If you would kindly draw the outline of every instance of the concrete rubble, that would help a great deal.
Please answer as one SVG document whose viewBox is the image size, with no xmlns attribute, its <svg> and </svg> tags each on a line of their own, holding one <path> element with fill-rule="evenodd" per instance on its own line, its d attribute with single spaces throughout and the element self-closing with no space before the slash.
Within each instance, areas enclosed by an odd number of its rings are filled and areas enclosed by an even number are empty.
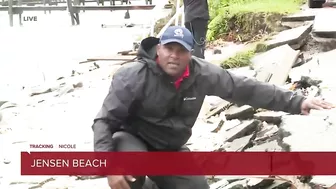
<svg viewBox="0 0 336 189">
<path fill-rule="evenodd" d="M 312 29 L 312 25 L 314 24 L 309 23 L 309 24 L 295 28 L 294 28 L 280 32 L 280 33 L 274 36 L 269 40 L 266 41 L 267 48 L 270 49 L 286 44 L 290 45 L 295 50 L 300 48 L 305 42 L 305 40 L 311 31 Z"/>
<path fill-rule="evenodd" d="M 92 120 L 99 109 L 102 101 L 106 94 L 112 74 L 121 67 L 120 62 L 113 61 L 95 62 L 79 64 L 78 69 L 72 71 L 68 76 L 60 77 L 57 81 L 39 86 L 24 87 L 20 92 L 24 94 L 22 98 L 12 98 L 0 96 L 0 188 L 12 189 L 16 188 L 25 189 L 67 189 L 108 188 L 106 178 L 101 178 L 42 176 L 26 177 L 20 176 L 20 166 L 19 152 L 28 150 L 28 145 L 35 141 L 39 143 L 73 143 L 77 145 L 76 151 L 92 151 L 92 133 L 91 128 Z M 283 112 L 277 112 L 254 108 L 247 105 L 238 106 L 217 97 L 208 96 L 205 100 L 197 121 L 193 129 L 193 135 L 187 144 L 193 151 L 229 151 L 233 152 L 256 151 L 336 151 L 336 142 L 334 138 L 336 134 L 336 110 L 312 111 L 310 116 L 293 115 Z M 239 68 L 230 70 L 235 73 L 251 77 L 289 89 L 309 97 L 314 96 L 320 96 L 331 102 L 336 104 L 336 88 L 333 65 L 336 58 L 336 50 L 315 54 L 311 57 L 301 56 L 305 61 L 300 65 L 292 68 L 299 58 L 300 53 L 306 53 L 301 47 L 308 43 L 307 40 L 312 40 L 310 30 L 315 27 L 304 22 L 315 19 L 315 15 L 309 14 L 299 14 L 295 20 L 295 15 L 285 18 L 286 21 L 302 22 L 299 27 L 284 32 L 266 43 L 273 45 L 271 50 L 258 55 L 254 58 L 252 67 Z M 331 176 L 263 176 L 208 176 L 212 189 L 252 188 L 257 189 L 278 189 L 294 187 L 299 188 L 327 188 L 335 184 L 336 178 Z M 73 136 L 80 129 L 82 134 Z M 83 110 L 83 102 L 86 108 Z"/>
<path fill-rule="evenodd" d="M 336 151 L 336 144 L 334 138 L 336 130 L 336 109 L 312 111 L 309 116 L 299 115 L 293 115 L 283 112 L 277 112 L 259 109 L 244 105 L 240 107 L 223 100 L 204 114 L 207 122 L 215 125 L 209 127 L 214 129 L 206 135 L 206 128 L 202 129 L 196 127 L 208 127 L 204 124 L 195 124 L 195 134 L 189 143 L 191 149 L 205 151 L 233 151 L 237 152 L 262 151 Z M 265 42 L 271 50 L 257 55 L 252 60 L 253 65 L 250 67 L 234 69 L 232 72 L 250 77 L 254 77 L 259 80 L 271 83 L 309 97 L 321 97 L 332 103 L 336 103 L 335 95 L 336 91 L 332 68 L 333 61 L 336 57 L 335 45 L 326 52 L 315 53 L 311 56 L 307 56 L 309 49 L 303 48 L 315 38 L 316 29 L 311 33 L 313 28 L 317 28 L 314 24 L 305 22 L 321 16 L 317 13 L 311 14 L 306 13 L 298 15 L 293 15 L 283 20 L 287 22 L 295 22 L 296 27 L 282 32 Z M 336 183 L 335 177 L 329 176 L 293 177 L 289 179 L 269 179 L 266 175 L 253 177 L 217 176 L 211 177 L 212 184 L 210 188 L 289 188 L 293 186 L 297 188 L 328 188 Z M 258 184 L 265 181 L 262 186 L 247 186 L 251 178 Z M 323 47 L 327 42 L 314 42 Z M 246 74 L 248 70 L 257 74 Z M 203 147 L 198 146 L 201 142 Z"/>
<path fill-rule="evenodd" d="M 324 10 L 317 13 L 315 17 L 313 29 L 313 33 L 319 36 L 331 38 L 335 38 L 336 36 L 336 24 L 331 22 L 328 24 L 326 24 L 326 19 L 331 18 L 336 16 L 336 11 L 332 8 L 330 9 L 324 9 Z"/>
</svg>

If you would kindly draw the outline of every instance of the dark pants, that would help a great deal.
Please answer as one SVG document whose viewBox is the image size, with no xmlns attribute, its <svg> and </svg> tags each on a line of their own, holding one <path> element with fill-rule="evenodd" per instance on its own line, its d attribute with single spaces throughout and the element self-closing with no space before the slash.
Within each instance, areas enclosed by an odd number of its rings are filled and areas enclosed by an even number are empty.
<svg viewBox="0 0 336 189">
<path fill-rule="evenodd" d="M 145 177 L 137 177 L 135 183 L 130 183 L 131 189 L 143 189 L 141 188 L 148 189 L 210 189 L 204 176 L 149 176 L 149 179 Z M 119 131 L 113 135 L 113 139 L 114 147 L 116 151 L 135 151 L 140 152 L 153 151 L 153 149 L 146 144 L 141 140 L 133 135 L 126 132 Z M 188 147 L 184 147 L 179 151 L 189 151 Z M 174 165 L 177 166 L 179 165 Z"/>
<path fill-rule="evenodd" d="M 200 58 L 205 58 L 204 54 L 205 50 L 206 37 L 208 26 L 208 21 L 203 19 L 195 19 L 190 22 L 186 22 L 185 25 L 186 28 L 193 34 L 194 38 L 194 50 L 193 55 Z"/>
</svg>

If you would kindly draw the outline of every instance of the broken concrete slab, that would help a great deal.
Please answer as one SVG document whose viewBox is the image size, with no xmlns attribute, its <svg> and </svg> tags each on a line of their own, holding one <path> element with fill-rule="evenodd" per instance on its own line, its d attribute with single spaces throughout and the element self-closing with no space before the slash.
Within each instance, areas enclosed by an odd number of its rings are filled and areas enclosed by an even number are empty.
<svg viewBox="0 0 336 189">
<path fill-rule="evenodd" d="M 269 51 L 258 54 L 251 59 L 252 64 L 251 66 L 253 69 L 257 71 L 257 75 L 259 74 L 258 71 L 263 68 L 269 65 L 272 65 L 277 63 L 276 60 L 278 56 L 281 57 L 285 54 L 282 51 L 285 45 L 280 47 L 279 47 L 269 50 Z M 279 55 L 280 53 L 281 55 L 281 56 Z"/>
<path fill-rule="evenodd" d="M 247 176 L 241 177 L 241 179 L 240 180 L 238 176 L 235 177 L 239 179 L 236 179 L 225 186 L 219 187 L 216 188 L 219 189 L 242 189 L 246 188 L 253 189 L 257 189 L 264 188 L 271 185 L 273 182 L 273 180 L 265 178 L 256 178 Z M 225 175 L 224 179 L 226 177 Z M 212 187 L 210 188 L 212 189 Z"/>
<path fill-rule="evenodd" d="M 282 85 L 285 84 L 288 77 L 288 74 L 291 69 L 292 66 L 295 62 L 299 54 L 299 51 L 295 51 L 291 49 L 290 48 L 287 44 L 285 47 L 284 45 L 284 51 L 287 51 L 288 54 L 285 55 L 282 60 L 284 62 L 278 62 L 278 63 L 275 67 L 271 77 L 269 81 L 270 84 L 278 85 Z"/>
<path fill-rule="evenodd" d="M 252 147 L 245 150 L 247 152 L 254 152 L 252 151 L 259 152 L 266 152 L 283 151 L 283 148 L 279 146 L 278 142 L 274 140 L 272 141 L 258 145 Z"/>
<path fill-rule="evenodd" d="M 312 29 L 312 24 L 307 24 L 309 25 L 302 26 L 295 28 L 283 31 L 278 34 L 274 36 L 269 40 L 263 43 L 268 46 L 266 47 L 269 49 L 271 49 L 283 45 L 287 44 L 294 49 L 298 49 L 304 44 L 305 44 L 306 39 L 308 36 Z"/>
<path fill-rule="evenodd" d="M 52 92 L 52 89 L 50 87 L 46 86 L 36 86 L 31 88 L 31 92 L 30 96 L 33 96 L 47 93 Z"/>
<path fill-rule="evenodd" d="M 257 189 L 264 188 L 268 186 L 272 185 L 273 181 L 272 179 L 264 178 L 249 178 L 248 181 L 247 185 L 248 187 L 246 188 Z"/>
<path fill-rule="evenodd" d="M 248 180 L 246 179 L 242 180 L 241 180 L 233 182 L 229 184 L 224 187 L 217 188 L 220 189 L 243 189 L 247 187 Z"/>
<path fill-rule="evenodd" d="M 206 96 L 204 100 L 206 102 L 207 102 L 212 106 L 217 107 L 220 103 L 224 101 L 224 100 L 217 96 Z"/>
<path fill-rule="evenodd" d="M 252 118 L 254 113 L 254 108 L 248 105 L 244 105 L 242 106 L 232 106 L 225 111 L 225 116 L 227 120 L 236 119 L 245 119 Z"/>
<path fill-rule="evenodd" d="M 279 47 L 274 48 L 264 53 L 258 55 L 251 59 L 253 68 L 257 71 L 257 78 L 259 81 L 268 82 L 272 84 L 279 85 L 283 85 L 288 78 L 288 74 L 291 68 L 296 61 L 299 55 L 299 50 L 294 50 L 286 44 Z"/>
<path fill-rule="evenodd" d="M 272 123 L 277 125 L 280 124 L 281 120 L 281 117 L 285 115 L 287 115 L 289 114 L 285 112 L 275 111 L 264 111 L 254 114 L 254 118 L 260 120 L 260 121 L 264 121 L 268 123 Z"/>
<path fill-rule="evenodd" d="M 224 100 L 219 97 L 215 96 L 206 96 L 203 103 L 200 111 L 198 115 L 198 118 L 201 119 L 206 119 L 207 116 L 206 115 L 220 105 Z"/>
<path fill-rule="evenodd" d="M 316 57 L 306 63 L 298 67 L 293 68 L 289 73 L 289 76 L 292 81 L 297 81 L 301 80 L 302 77 L 309 77 L 313 78 L 312 76 L 316 70 L 317 69 L 319 69 L 318 59 Z"/>
<path fill-rule="evenodd" d="M 216 133 L 205 133 L 205 134 L 190 138 L 186 145 L 190 148 L 191 151 L 217 151 L 223 147 L 224 142 L 220 134 Z"/>
<path fill-rule="evenodd" d="M 289 15 L 282 17 L 282 22 L 299 22 L 310 21 L 315 19 L 315 14 L 313 12 L 309 12 L 305 11 L 307 12 L 294 13 L 296 14 Z"/>
<path fill-rule="evenodd" d="M 196 137 L 200 135 L 203 135 L 205 133 L 210 133 L 217 128 L 217 125 L 213 124 L 211 124 L 201 119 L 197 119 L 192 129 L 192 133 L 193 133 L 191 137 L 192 139 L 192 137 Z"/>
<path fill-rule="evenodd" d="M 240 124 L 242 124 L 242 121 L 237 119 L 232 119 L 234 120 L 226 120 L 223 125 L 222 128 L 223 128 L 222 131 L 225 130 L 223 131 L 228 131 L 233 128 L 239 125 Z"/>
<path fill-rule="evenodd" d="M 265 123 L 264 122 L 263 127 L 257 134 L 255 140 L 257 142 L 266 140 L 275 135 L 278 131 L 279 130 L 277 126 L 275 125 L 273 125 Z"/>
<path fill-rule="evenodd" d="M 288 182 L 280 180 L 275 180 L 272 185 L 271 185 L 267 187 L 264 188 L 267 189 L 275 189 L 286 188 L 290 188 L 291 186 L 292 185 Z"/>
<path fill-rule="evenodd" d="M 288 146 L 289 151 L 336 151 L 336 140 L 334 139 L 336 135 L 336 126 L 335 119 L 333 118 L 336 113 L 336 109 L 331 110 L 315 111 L 311 111 L 311 115 L 307 116 L 293 115 L 287 115 L 282 117 L 282 122 L 280 126 L 279 134 L 281 134 L 283 144 Z M 313 140 L 306 140 L 308 139 L 315 139 Z"/>
<path fill-rule="evenodd" d="M 225 127 L 221 127 L 223 128 L 218 132 L 221 136 L 222 137 L 224 142 L 231 142 L 236 139 L 244 136 L 249 135 L 255 131 L 260 123 L 260 121 L 256 120 L 252 119 L 254 120 L 248 120 L 242 121 L 242 123 L 236 126 L 231 129 L 227 130 L 225 130 Z"/>
<path fill-rule="evenodd" d="M 229 183 L 226 179 L 222 179 L 222 180 L 216 182 L 210 185 L 210 189 L 219 189 L 228 185 Z"/>
<path fill-rule="evenodd" d="M 315 17 L 314 24 L 312 32 L 316 35 L 320 37 L 333 38 L 335 38 L 336 36 L 336 23 L 334 22 L 329 22 L 330 18 L 335 18 L 336 16 L 336 10 L 334 9 L 323 9 L 323 11 L 318 12 Z"/>
<path fill-rule="evenodd" d="M 225 146 L 225 151 L 237 152 L 245 150 L 248 147 L 252 144 L 252 142 L 256 136 L 256 132 L 251 133 L 253 134 L 244 137 L 233 140 L 232 142 Z"/>
<path fill-rule="evenodd" d="M 323 187 L 327 187 L 328 188 L 332 186 L 336 183 L 336 176 L 313 176 L 313 179 L 310 181 L 315 184 L 322 185 Z"/>
</svg>

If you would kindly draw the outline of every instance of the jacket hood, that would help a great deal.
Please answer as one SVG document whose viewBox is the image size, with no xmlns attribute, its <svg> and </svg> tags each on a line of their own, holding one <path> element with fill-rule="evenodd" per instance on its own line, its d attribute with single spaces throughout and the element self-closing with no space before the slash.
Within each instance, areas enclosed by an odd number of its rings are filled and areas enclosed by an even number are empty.
<svg viewBox="0 0 336 189">
<path fill-rule="evenodd" d="M 140 46 L 138 50 L 137 57 L 139 59 L 146 59 L 155 60 L 157 54 L 156 53 L 156 47 L 159 43 L 160 39 L 155 37 L 149 37 L 144 39 L 143 39 L 140 44 Z"/>
<path fill-rule="evenodd" d="M 157 56 L 156 46 L 160 43 L 160 39 L 155 37 L 147 37 L 141 41 L 140 46 L 137 53 L 137 57 L 138 61 L 142 63 L 147 65 L 152 71 L 160 75 L 166 75 L 162 69 L 157 66 L 157 64 L 155 60 Z M 189 64 L 189 69 L 195 71 L 196 71 L 195 68 L 194 64 Z M 197 61 L 198 58 L 192 57 L 191 63 L 192 62 Z M 195 77 L 195 73 L 191 73 L 189 77 L 190 78 Z"/>
</svg>

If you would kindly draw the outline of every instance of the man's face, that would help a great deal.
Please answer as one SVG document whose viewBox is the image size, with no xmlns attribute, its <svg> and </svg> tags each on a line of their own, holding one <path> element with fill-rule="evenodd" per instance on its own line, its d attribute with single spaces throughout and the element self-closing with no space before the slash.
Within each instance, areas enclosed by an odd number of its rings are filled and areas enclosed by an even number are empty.
<svg viewBox="0 0 336 189">
<path fill-rule="evenodd" d="M 186 49 L 181 45 L 178 43 L 169 43 L 161 46 L 160 43 L 157 47 L 157 52 L 159 63 L 158 63 L 163 70 L 165 72 L 169 75 L 175 78 L 177 78 L 181 76 L 185 70 L 191 59 L 191 52 Z"/>
</svg>

